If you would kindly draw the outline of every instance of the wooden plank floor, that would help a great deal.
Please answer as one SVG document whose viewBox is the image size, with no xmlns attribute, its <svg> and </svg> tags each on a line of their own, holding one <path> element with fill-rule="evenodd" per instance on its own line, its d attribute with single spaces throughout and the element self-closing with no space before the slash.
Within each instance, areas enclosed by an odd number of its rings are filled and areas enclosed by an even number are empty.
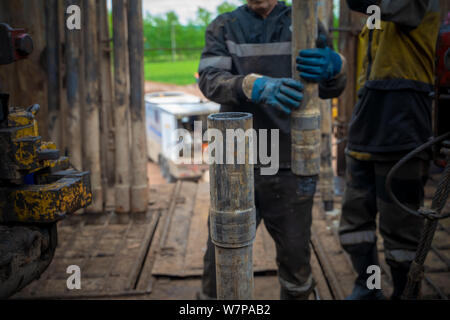
<svg viewBox="0 0 450 320">
<path fill-rule="evenodd" d="M 157 251 L 157 255 L 154 267 L 152 272 L 153 276 L 186 277 L 201 276 L 203 271 L 203 256 L 206 250 L 206 246 L 208 234 L 207 224 L 209 208 L 209 185 L 205 183 L 196 184 L 192 182 L 183 182 L 174 207 L 169 212 L 165 221 L 167 229 L 164 234 L 160 247 Z M 263 272 L 270 271 L 275 272 L 277 269 L 275 261 L 275 246 L 266 229 L 263 224 L 258 229 L 253 248 L 253 254 L 254 260 L 253 264 L 255 272 Z"/>
<path fill-rule="evenodd" d="M 82 299 L 86 298 L 125 299 L 194 299 L 201 285 L 200 279 L 207 234 L 207 219 L 209 204 L 209 188 L 207 184 L 197 184 L 190 182 L 152 186 L 149 208 L 146 214 L 136 215 L 118 215 L 112 214 L 72 216 L 59 224 L 59 243 L 54 260 L 41 278 L 13 297 L 19 299 L 56 298 Z M 337 207 L 335 213 L 325 213 L 322 208 L 321 197 L 317 194 L 313 213 L 311 266 L 317 285 L 317 299 L 342 299 L 351 292 L 355 275 L 348 257 L 341 248 L 337 236 L 337 227 L 339 218 L 340 198 L 336 198 Z M 426 263 L 426 279 L 423 286 L 424 299 L 444 299 L 450 297 L 450 250 L 448 221 L 443 221 L 439 227 Z M 274 242 L 261 224 L 254 246 L 255 270 L 260 271 L 255 278 L 255 299 L 278 299 L 280 289 L 276 273 Z M 70 291 L 66 288 L 67 270 L 68 265 L 79 265 L 82 273 L 82 290 Z M 391 279 L 384 258 L 382 241 L 378 245 L 382 270 L 382 286 L 388 296 L 391 291 Z"/>
</svg>

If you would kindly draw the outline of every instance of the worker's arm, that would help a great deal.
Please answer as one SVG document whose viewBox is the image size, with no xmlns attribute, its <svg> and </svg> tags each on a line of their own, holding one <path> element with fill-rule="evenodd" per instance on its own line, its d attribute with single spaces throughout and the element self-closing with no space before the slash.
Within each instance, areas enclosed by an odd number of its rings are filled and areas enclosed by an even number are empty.
<svg viewBox="0 0 450 320">
<path fill-rule="evenodd" d="M 245 76 L 239 75 L 234 75 L 231 73 L 232 65 L 232 59 L 226 45 L 226 41 L 224 37 L 223 24 L 224 17 L 220 16 L 207 27 L 205 38 L 205 47 L 202 54 L 199 66 L 199 87 L 203 94 L 209 99 L 219 104 L 232 105 L 239 105 L 245 97 L 242 90 L 242 83 Z"/>
<path fill-rule="evenodd" d="M 246 76 L 232 74 L 232 58 L 227 48 L 225 39 L 223 35 L 223 17 L 220 16 L 208 26 L 206 33 L 206 44 L 200 61 L 199 70 L 200 77 L 199 86 L 204 95 L 209 99 L 215 102 L 226 105 L 240 105 L 244 102 L 252 101 L 258 107 L 273 108 L 290 115 L 291 110 L 299 107 L 303 98 L 303 87 L 300 82 L 294 80 L 289 78 L 273 78 L 255 74 L 250 74 Z"/>
<path fill-rule="evenodd" d="M 402 27 L 405 27 L 407 31 L 413 29 L 420 25 L 430 5 L 439 5 L 438 0 L 347 0 L 348 5 L 352 10 L 367 14 L 367 8 L 371 5 L 378 5 L 381 10 L 381 20 L 393 22 Z"/>
</svg>

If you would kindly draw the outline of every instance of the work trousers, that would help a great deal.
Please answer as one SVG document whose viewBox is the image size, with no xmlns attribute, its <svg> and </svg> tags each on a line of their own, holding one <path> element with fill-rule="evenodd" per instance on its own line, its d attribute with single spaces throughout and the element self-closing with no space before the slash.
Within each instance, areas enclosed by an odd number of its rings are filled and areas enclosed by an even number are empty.
<svg viewBox="0 0 450 320">
<path fill-rule="evenodd" d="M 314 282 L 311 274 L 310 259 L 310 231 L 312 220 L 312 210 L 317 181 L 316 177 L 301 177 L 293 175 L 290 169 L 281 169 L 275 176 L 259 176 L 259 170 L 255 170 L 255 201 L 257 220 L 257 225 L 263 220 L 269 233 L 276 243 L 276 258 L 278 269 L 278 274 L 281 287 L 288 296 L 293 298 L 304 295 L 313 290 Z M 204 258 L 204 270 L 202 282 L 202 293 L 214 299 L 217 295 L 216 290 L 215 247 L 208 235 L 207 249 Z"/>
<path fill-rule="evenodd" d="M 368 254 L 367 250 L 373 246 L 369 245 L 376 243 L 376 218 L 379 211 L 379 229 L 383 239 L 386 261 L 392 268 L 408 268 L 415 256 L 424 223 L 422 218 L 406 213 L 396 206 L 386 192 L 385 184 L 387 175 L 396 162 L 391 160 L 363 161 L 347 156 L 347 179 L 339 231 L 341 246 L 350 254 L 359 255 Z M 397 172 L 392 181 L 392 189 L 399 201 L 413 209 L 417 209 L 423 204 L 424 194 L 424 186 L 428 176 L 429 161 L 419 158 L 411 160 L 402 167 Z"/>
</svg>

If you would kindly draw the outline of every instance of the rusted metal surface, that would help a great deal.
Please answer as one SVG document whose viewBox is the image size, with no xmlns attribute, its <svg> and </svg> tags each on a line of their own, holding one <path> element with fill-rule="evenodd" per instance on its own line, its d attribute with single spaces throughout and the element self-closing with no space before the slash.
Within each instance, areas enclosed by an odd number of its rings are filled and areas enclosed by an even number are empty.
<svg viewBox="0 0 450 320">
<path fill-rule="evenodd" d="M 99 118 L 100 106 L 99 71 L 99 58 L 98 49 L 99 47 L 97 35 L 98 29 L 95 1 L 88 0 L 84 0 L 83 7 L 84 44 L 85 72 L 85 94 L 83 136 L 83 147 L 85 170 L 89 170 L 91 174 L 91 182 L 93 197 L 92 204 L 85 210 L 88 212 L 99 213 L 103 211 L 103 200 L 102 181 L 101 177 L 102 173 L 100 151 L 100 122 Z"/>
<path fill-rule="evenodd" d="M 304 82 L 304 98 L 300 108 L 292 112 L 291 119 L 292 154 L 291 166 L 292 172 L 297 175 L 304 176 L 311 176 L 318 175 L 320 171 L 320 142 L 321 138 L 320 125 L 320 116 L 318 90 L 318 84 L 312 83 Z M 292 6 L 292 75 L 294 79 L 300 80 L 300 76 L 296 68 L 296 58 L 300 50 L 305 49 L 314 48 L 316 43 L 317 35 L 317 0 L 294 0 Z"/>
<path fill-rule="evenodd" d="M 131 212 L 145 212 L 148 205 L 148 189 L 147 166 L 147 147 L 145 125 L 144 83 L 144 71 L 143 28 L 142 5 L 142 0 L 128 0 L 128 22 L 128 39 L 129 61 L 130 83 L 130 104 L 131 126 L 131 163 L 132 167 L 131 208 Z"/>
<path fill-rule="evenodd" d="M 249 148 L 249 138 L 245 136 L 245 164 L 238 164 L 238 154 L 244 150 L 236 149 L 229 150 L 229 146 L 233 143 L 236 148 L 234 135 L 229 140 L 226 131 L 240 129 L 246 131 L 253 128 L 252 115 L 247 113 L 221 113 L 208 116 L 208 128 L 220 131 L 223 137 L 223 145 L 226 151 L 222 153 L 224 158 L 219 160 L 223 163 L 229 163 L 230 152 L 233 153 L 231 164 L 223 164 L 215 163 L 210 166 L 210 192 L 211 196 L 210 219 L 210 232 L 212 240 L 216 247 L 216 263 L 217 295 L 218 299 L 252 299 L 254 286 L 253 279 L 252 246 L 256 232 L 256 216 L 254 198 L 254 173 L 253 166 L 249 160 L 250 155 Z"/>
<path fill-rule="evenodd" d="M 33 38 L 34 47 L 33 52 L 28 58 L 20 61 L 21 62 L 2 66 L 0 74 L 0 91 L 10 93 L 10 104 L 21 106 L 28 106 L 36 103 L 41 105 L 41 111 L 37 117 L 40 132 L 43 139 L 49 139 L 48 133 L 47 102 L 47 79 L 45 57 L 46 41 L 45 24 L 46 26 L 45 9 L 46 2 L 40 1 L 17 0 L 15 1 L 0 1 L 0 21 L 6 23 L 15 28 L 23 28 L 30 33 Z M 10 75 L 21 75 L 19 77 Z"/>
<path fill-rule="evenodd" d="M 0 174 L 0 222 L 5 223 L 17 222 L 26 223 L 50 223 L 62 219 L 65 215 L 73 212 L 90 204 L 92 197 L 90 186 L 89 173 L 72 170 L 68 170 L 70 160 L 66 157 L 59 157 L 59 152 L 53 142 L 42 142 L 39 135 L 35 115 L 39 109 L 39 105 L 34 105 L 26 110 L 12 107 L 5 120 L 0 123 Z M 30 177 L 31 182 L 24 183 L 26 177 Z"/>
<path fill-rule="evenodd" d="M 49 265 L 53 257 L 56 246 L 56 225 L 41 227 L 8 226 L 0 225 L 0 299 L 5 299 L 21 289 L 29 283 L 40 276 Z"/>
</svg>

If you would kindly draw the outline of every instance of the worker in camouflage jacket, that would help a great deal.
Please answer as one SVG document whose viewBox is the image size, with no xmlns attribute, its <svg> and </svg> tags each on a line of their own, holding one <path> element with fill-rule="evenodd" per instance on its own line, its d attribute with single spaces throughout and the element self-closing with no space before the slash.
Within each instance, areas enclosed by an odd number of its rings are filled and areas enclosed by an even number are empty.
<svg viewBox="0 0 450 320">
<path fill-rule="evenodd" d="M 317 178 L 294 176 L 290 169 L 291 155 L 290 116 L 291 110 L 299 108 L 303 98 L 303 84 L 292 79 L 291 63 L 291 7 L 275 0 L 248 0 L 246 5 L 241 6 L 234 11 L 220 15 L 208 27 L 206 33 L 206 43 L 199 66 L 199 86 L 204 95 L 211 100 L 221 104 L 221 112 L 247 112 L 253 114 L 254 129 L 279 129 L 279 172 L 274 175 L 261 175 L 259 170 L 255 170 L 255 200 L 258 224 L 263 218 L 269 233 L 275 241 L 282 299 L 307 299 L 314 287 L 310 264 L 310 228 L 312 220 L 311 214 Z M 337 97 L 343 90 L 346 84 L 345 61 L 343 57 L 333 51 L 324 28 L 319 27 L 319 47 L 301 51 L 297 58 L 297 69 L 304 80 L 319 83 L 320 98 L 326 99 Z M 201 298 L 216 298 L 215 248 L 209 236 L 204 261 L 204 269 Z"/>
<path fill-rule="evenodd" d="M 369 5 L 378 5 L 381 10 L 380 29 L 365 26 L 360 35 L 360 46 L 365 52 L 364 58 L 360 59 L 358 83 L 359 89 L 358 98 L 349 127 L 347 150 L 347 179 L 339 231 L 341 245 L 350 255 L 354 268 L 358 275 L 353 292 L 347 299 L 384 299 L 382 288 L 370 290 L 367 285 L 368 277 L 367 268 L 372 265 L 379 265 L 377 252 L 376 217 L 379 211 L 379 229 L 384 241 L 384 252 L 387 263 L 390 267 L 394 289 L 392 298 L 399 298 L 404 289 L 410 264 L 414 258 L 423 226 L 423 219 L 404 212 L 394 205 L 386 191 L 385 184 L 387 174 L 396 162 L 407 153 L 425 142 L 432 136 L 431 119 L 431 93 L 433 89 L 435 50 L 439 26 L 439 0 L 347 0 L 349 8 L 365 14 Z M 404 165 L 393 180 L 392 188 L 399 200 L 412 208 L 417 209 L 423 203 L 425 183 L 428 171 L 429 155 L 424 153 Z"/>
</svg>

